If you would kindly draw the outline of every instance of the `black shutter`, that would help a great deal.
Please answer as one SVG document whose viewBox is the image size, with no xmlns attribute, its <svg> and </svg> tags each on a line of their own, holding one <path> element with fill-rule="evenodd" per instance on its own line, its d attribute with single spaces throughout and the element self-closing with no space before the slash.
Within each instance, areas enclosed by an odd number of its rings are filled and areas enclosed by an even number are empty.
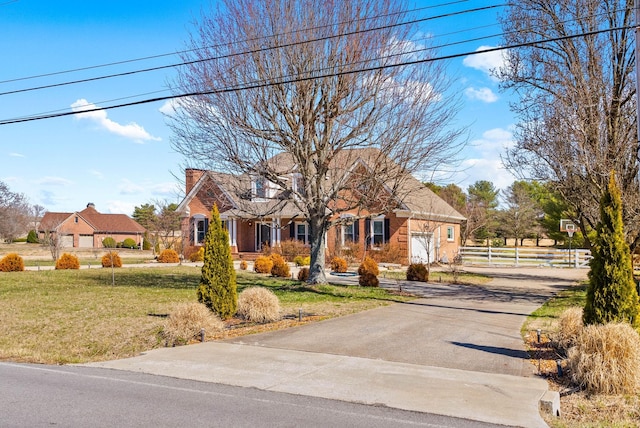
<svg viewBox="0 0 640 428">
<path fill-rule="evenodd" d="M 194 239 L 195 241 L 195 235 L 194 231 L 195 227 L 195 223 L 193 218 L 190 218 L 189 221 L 189 232 L 188 241 L 190 245 L 195 245 Z"/>
<path fill-rule="evenodd" d="M 359 241 L 359 220 L 355 220 L 354 224 L 353 225 L 353 237 L 354 243 L 358 243 Z"/>
<path fill-rule="evenodd" d="M 207 218 L 205 218 L 204 228 L 205 240 L 208 233 L 209 223 L 209 219 Z"/>
<path fill-rule="evenodd" d="M 388 243 L 390 240 L 390 219 L 386 218 L 384 220 L 384 243 Z"/>
<path fill-rule="evenodd" d="M 371 219 L 367 218 L 366 220 L 365 218 L 365 249 L 369 248 L 371 245 Z"/>
<path fill-rule="evenodd" d="M 289 226 L 289 236 L 291 239 L 295 239 L 295 224 L 292 220 Z"/>
</svg>

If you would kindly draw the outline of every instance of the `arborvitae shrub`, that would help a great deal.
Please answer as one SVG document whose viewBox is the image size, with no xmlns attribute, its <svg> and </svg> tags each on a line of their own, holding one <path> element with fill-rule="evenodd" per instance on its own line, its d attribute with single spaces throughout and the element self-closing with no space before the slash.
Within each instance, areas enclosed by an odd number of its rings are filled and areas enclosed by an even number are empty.
<svg viewBox="0 0 640 428">
<path fill-rule="evenodd" d="M 148 251 L 152 249 L 152 245 L 150 240 L 148 238 L 148 234 L 146 231 L 143 238 L 143 245 L 142 243 L 143 250 Z"/>
<path fill-rule="evenodd" d="M 24 271 L 24 262 L 22 258 L 18 254 L 14 253 L 10 253 L 3 257 L 0 261 L 0 272 L 11 272 Z"/>
<path fill-rule="evenodd" d="M 27 236 L 27 243 L 39 243 L 38 235 L 37 234 L 35 230 L 30 230 Z"/>
<path fill-rule="evenodd" d="M 240 263 L 240 269 L 243 270 L 247 270 L 248 268 L 248 264 L 245 260 L 241 260 Z"/>
<path fill-rule="evenodd" d="M 359 267 L 358 272 L 359 276 L 359 282 L 360 286 L 375 287 L 379 287 L 379 281 L 377 277 L 379 271 L 377 263 L 371 258 L 367 256 Z"/>
<path fill-rule="evenodd" d="M 627 323 L 610 323 L 602 325 L 589 325 L 582 329 L 575 345 L 568 352 L 568 363 L 573 381 L 590 393 L 613 394 L 637 394 L 640 389 L 640 335 Z"/>
<path fill-rule="evenodd" d="M 56 270 L 71 269 L 80 269 L 80 264 L 77 256 L 67 253 L 63 253 L 60 257 L 56 262 L 55 267 Z"/>
<path fill-rule="evenodd" d="M 115 239 L 111 237 L 106 237 L 108 238 L 104 238 L 102 242 L 103 247 L 108 248 L 116 248 L 116 246 L 117 244 Z"/>
<path fill-rule="evenodd" d="M 120 257 L 118 253 L 114 251 L 111 251 L 103 255 L 101 261 L 102 267 L 108 268 L 109 267 L 113 267 L 117 268 L 122 267 L 122 262 Z"/>
<path fill-rule="evenodd" d="M 123 241 L 122 246 L 124 248 L 128 248 L 130 249 L 137 248 L 137 243 L 131 238 L 127 238 Z"/>
<path fill-rule="evenodd" d="M 202 262 L 204 259 L 204 247 L 200 247 L 197 251 L 195 251 L 190 254 L 189 259 L 192 262 Z"/>
<path fill-rule="evenodd" d="M 254 271 L 258 273 L 270 273 L 273 266 L 273 261 L 270 257 L 266 256 L 258 256 L 254 262 Z"/>
<path fill-rule="evenodd" d="M 276 277 L 286 278 L 290 277 L 290 270 L 288 265 L 284 258 L 280 255 L 273 252 L 270 256 L 273 262 L 273 265 L 271 270 L 271 274 Z"/>
<path fill-rule="evenodd" d="M 171 249 L 164 249 L 160 254 L 156 260 L 160 263 L 179 263 L 180 261 L 178 253 L 175 250 Z"/>
<path fill-rule="evenodd" d="M 275 321 L 280 318 L 280 309 L 278 297 L 272 291 L 262 287 L 250 287 L 241 292 L 238 298 L 238 315 L 244 319 L 249 321 L 258 323 Z"/>
<path fill-rule="evenodd" d="M 311 270 L 307 267 L 304 267 L 299 270 L 298 275 L 297 277 L 299 281 L 305 282 L 308 280 L 309 276 L 309 270 Z"/>
<path fill-rule="evenodd" d="M 348 265 L 346 260 L 340 257 L 333 257 L 330 263 L 330 267 L 333 272 L 337 272 L 342 273 L 347 272 Z"/>
<path fill-rule="evenodd" d="M 237 310 L 238 299 L 237 292 L 236 275 L 230 249 L 228 232 L 223 228 L 218 209 L 214 204 L 208 231 L 205 239 L 204 260 L 201 270 L 201 277 L 197 292 L 198 300 L 203 303 L 224 320 L 233 316 Z"/>
<path fill-rule="evenodd" d="M 201 303 L 191 303 L 181 304 L 171 311 L 163 327 L 162 334 L 166 342 L 167 346 L 183 345 L 195 340 L 199 340 L 201 329 L 205 329 L 205 337 L 219 331 L 224 330 L 224 323 L 220 320 L 218 316 Z"/>
<path fill-rule="evenodd" d="M 428 271 L 426 265 L 422 263 L 413 263 L 408 266 L 406 275 L 406 279 L 410 281 L 420 281 L 424 282 L 428 281 Z"/>
</svg>

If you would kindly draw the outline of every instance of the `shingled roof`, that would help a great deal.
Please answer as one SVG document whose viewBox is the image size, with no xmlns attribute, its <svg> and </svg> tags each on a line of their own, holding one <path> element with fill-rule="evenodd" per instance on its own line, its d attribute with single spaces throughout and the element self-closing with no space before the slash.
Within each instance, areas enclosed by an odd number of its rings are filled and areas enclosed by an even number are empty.
<svg viewBox="0 0 640 428">
<path fill-rule="evenodd" d="M 116 233 L 125 234 L 130 233 L 132 234 L 145 232 L 145 228 L 128 216 L 124 214 L 107 214 L 99 213 L 91 203 L 84 210 L 72 213 L 54 212 L 46 212 L 40 223 L 41 225 L 40 229 L 54 230 L 72 216 L 76 215 L 84 219 L 90 225 L 94 228 L 94 233 Z"/>
</svg>

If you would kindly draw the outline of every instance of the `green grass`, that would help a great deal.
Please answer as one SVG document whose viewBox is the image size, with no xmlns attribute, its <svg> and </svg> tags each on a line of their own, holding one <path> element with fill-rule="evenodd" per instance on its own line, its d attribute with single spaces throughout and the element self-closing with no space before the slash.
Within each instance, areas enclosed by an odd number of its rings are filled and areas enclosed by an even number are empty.
<svg viewBox="0 0 640 428">
<path fill-rule="evenodd" d="M 187 266 L 175 267 L 129 268 L 115 269 L 115 286 L 111 284 L 111 269 L 65 270 L 49 270 L 0 273 L 0 360 L 56 364 L 78 363 L 128 357 L 163 345 L 160 335 L 166 317 L 177 304 L 196 301 L 196 290 L 200 277 L 200 269 Z M 342 315 L 410 299 L 378 288 L 365 288 L 354 286 L 308 286 L 292 280 L 272 278 L 248 272 L 238 272 L 238 291 L 250 286 L 260 285 L 272 289 L 279 297 L 283 314 L 296 315 L 301 308 L 304 313 L 327 317 Z"/>
<path fill-rule="evenodd" d="M 581 284 L 560 292 L 555 296 L 547 301 L 542 306 L 531 313 L 523 325 L 521 331 L 523 336 L 529 332 L 539 329 L 546 333 L 555 331 L 558 318 L 562 312 L 573 306 L 577 306 L 584 307 L 586 300 L 586 294 L 587 282 Z"/>
</svg>

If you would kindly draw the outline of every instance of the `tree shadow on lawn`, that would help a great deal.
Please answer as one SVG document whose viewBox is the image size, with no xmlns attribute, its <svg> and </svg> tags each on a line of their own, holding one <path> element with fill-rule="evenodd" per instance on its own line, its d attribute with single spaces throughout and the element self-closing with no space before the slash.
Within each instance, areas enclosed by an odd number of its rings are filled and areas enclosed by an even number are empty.
<svg viewBox="0 0 640 428">
<path fill-rule="evenodd" d="M 161 269 L 145 270 L 145 271 L 133 269 L 116 269 L 114 273 L 115 279 L 115 287 L 161 288 L 164 289 L 196 289 L 198 285 L 200 277 L 199 272 L 196 276 L 192 273 L 182 272 L 167 272 Z M 112 273 L 110 268 L 104 268 L 102 269 L 96 269 L 95 272 L 82 271 L 87 273 L 83 279 L 88 285 L 99 286 L 112 286 Z"/>
</svg>

